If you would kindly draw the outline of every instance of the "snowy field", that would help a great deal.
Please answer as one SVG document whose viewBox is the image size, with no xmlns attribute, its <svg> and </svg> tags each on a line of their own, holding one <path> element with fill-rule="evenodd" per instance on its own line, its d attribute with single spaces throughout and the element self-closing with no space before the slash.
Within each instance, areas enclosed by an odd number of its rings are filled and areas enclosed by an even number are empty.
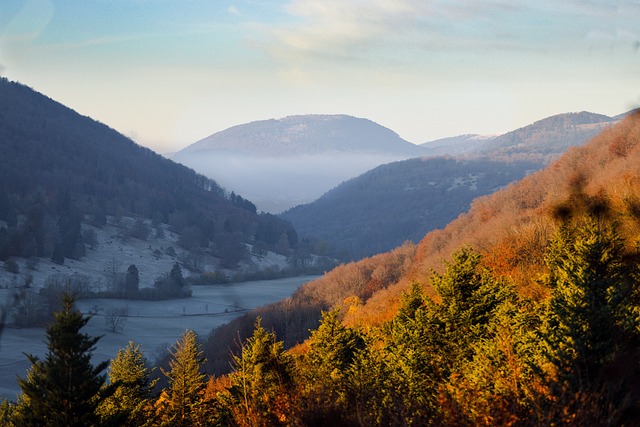
<svg viewBox="0 0 640 427">
<path fill-rule="evenodd" d="M 84 314 L 97 309 L 97 313 L 82 331 L 92 336 L 103 336 L 98 343 L 92 359 L 94 364 L 113 358 L 119 349 L 125 347 L 131 339 L 140 345 L 148 359 L 153 361 L 156 355 L 174 344 L 183 332 L 188 329 L 194 330 L 204 340 L 213 328 L 228 322 L 242 314 L 247 310 L 283 299 L 289 296 L 301 285 L 316 278 L 316 276 L 307 276 L 264 281 L 257 281 L 206 287 L 192 286 L 192 298 L 160 301 L 141 301 L 106 299 L 87 299 L 79 301 L 77 305 Z M 46 352 L 43 328 L 26 328 L 22 329 L 6 328 L 0 338 L 0 399 L 7 398 L 13 401 L 19 392 L 16 375 L 23 377 L 30 364 L 23 353 L 30 353 L 42 357 Z M 121 332 L 112 332 L 106 321 L 105 314 L 111 310 L 126 308 L 128 312 Z M 0 297 L 4 298 L 4 290 L 0 290 Z"/>
</svg>

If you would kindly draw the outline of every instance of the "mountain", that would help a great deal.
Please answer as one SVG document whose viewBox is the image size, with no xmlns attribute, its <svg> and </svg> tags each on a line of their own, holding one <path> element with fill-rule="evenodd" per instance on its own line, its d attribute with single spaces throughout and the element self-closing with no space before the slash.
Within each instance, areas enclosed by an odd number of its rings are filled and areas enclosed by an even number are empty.
<svg viewBox="0 0 640 427">
<path fill-rule="evenodd" d="M 259 244 L 263 250 L 274 250 L 286 235 L 288 250 L 297 245 L 297 235 L 291 224 L 272 215 L 259 215 L 251 202 L 234 193 L 229 194 L 214 181 L 142 147 L 106 126 L 79 114 L 23 85 L 2 79 L 0 83 L 0 147 L 2 167 L 0 171 L 0 262 L 16 257 L 27 259 L 32 257 L 51 258 L 62 264 L 65 259 L 83 259 L 88 245 L 82 234 L 91 227 L 103 227 L 108 223 L 117 226 L 123 245 L 128 238 L 141 239 L 153 238 L 153 231 L 163 228 L 179 237 L 180 251 L 215 257 L 222 267 L 232 268 L 247 255 L 246 244 Z"/>
<path fill-rule="evenodd" d="M 557 115 L 540 120 L 528 126 L 497 136 L 465 135 L 433 141 L 422 145 L 431 154 L 454 156 L 448 159 L 427 157 L 384 165 L 339 185 L 313 202 L 297 206 L 282 213 L 281 217 L 291 221 L 302 236 L 312 236 L 330 242 L 337 256 L 349 259 L 356 259 L 392 249 L 406 240 L 417 242 L 428 231 L 442 227 L 468 209 L 474 198 L 491 193 L 542 167 L 572 146 L 583 144 L 603 129 L 617 122 L 614 118 L 598 114 L 582 112 Z"/>
<path fill-rule="evenodd" d="M 524 160 L 546 162 L 556 158 L 570 147 L 580 145 L 597 134 L 606 127 L 615 123 L 629 113 L 622 114 L 614 117 L 584 111 L 576 113 L 564 113 L 545 118 L 513 131 L 501 135 L 487 136 L 472 134 L 446 138 L 428 142 L 420 145 L 434 155 L 444 155 L 474 157 L 481 155 L 498 160 Z"/>
<path fill-rule="evenodd" d="M 351 153 L 386 154 L 400 156 L 419 156 L 424 150 L 404 140 L 391 130 L 369 120 L 345 115 L 300 115 L 276 119 L 257 121 L 232 127 L 205 138 L 181 150 L 176 157 L 186 154 L 208 155 L 212 152 L 240 153 L 261 157 L 285 157 L 333 153 Z"/>
<path fill-rule="evenodd" d="M 331 188 L 342 182 L 381 164 L 422 155 L 425 150 L 402 139 L 394 132 L 369 120 L 342 115 L 302 115 L 254 122 L 233 127 L 210 136 L 189 146 L 175 154 L 172 159 L 188 166 L 252 200 L 260 210 L 277 213 L 296 205 L 312 201 Z"/>
<path fill-rule="evenodd" d="M 588 112 L 579 112 L 556 115 L 538 121 L 532 124 L 496 137 L 492 138 L 480 147 L 471 151 L 472 155 L 482 154 L 494 159 L 512 160 L 519 159 L 548 162 L 556 158 L 570 147 L 580 145 L 598 134 L 605 128 L 617 122 L 615 118 Z"/>
<path fill-rule="evenodd" d="M 486 136 L 475 134 L 465 134 L 467 135 L 462 135 L 444 138 L 431 141 L 419 145 L 427 150 L 427 155 L 432 156 L 446 156 L 444 155 L 454 156 L 475 150 L 479 150 L 489 141 L 495 137 L 493 136 Z"/>
<path fill-rule="evenodd" d="M 537 163 L 523 161 L 501 162 L 483 159 L 467 160 L 448 158 L 417 158 L 385 164 L 341 184 L 328 192 L 314 202 L 289 209 L 279 216 L 293 223 L 301 236 L 310 236 L 329 242 L 335 254 L 348 259 L 357 259 L 390 250 L 408 240 L 417 242 L 430 230 L 441 228 L 468 209 L 472 200 L 479 196 L 491 193 L 508 184 L 524 177 L 527 173 L 540 167 Z"/>
</svg>

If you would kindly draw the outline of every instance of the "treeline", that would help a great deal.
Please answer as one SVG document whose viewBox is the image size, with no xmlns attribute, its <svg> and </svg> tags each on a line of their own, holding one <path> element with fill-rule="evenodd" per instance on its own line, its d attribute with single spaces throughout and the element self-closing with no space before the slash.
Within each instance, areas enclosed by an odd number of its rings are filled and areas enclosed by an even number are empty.
<svg viewBox="0 0 640 427">
<path fill-rule="evenodd" d="M 456 251 L 441 273 L 433 273 L 424 285 L 416 281 L 403 295 L 399 309 L 391 319 L 376 326 L 346 326 L 340 319 L 358 304 L 325 312 L 308 340 L 288 351 L 276 335 L 256 320 L 252 336 L 242 343 L 229 375 L 206 377 L 202 350 L 193 333 L 187 331 L 172 349 L 168 367 L 161 369 L 166 385 L 155 389 L 150 370 L 139 348 L 132 343 L 115 357 L 105 378 L 106 363 L 94 367 L 88 361 L 96 340 L 78 332 L 88 319 L 73 309 L 70 297 L 47 331 L 49 354 L 41 361 L 30 356 L 32 367 L 20 382 L 22 393 L 16 404 L 2 404 L 2 425 L 117 425 L 182 426 L 304 426 L 327 425 L 364 426 L 443 425 L 469 426 L 524 425 L 634 425 L 640 417 L 640 365 L 640 275 L 637 250 L 627 249 L 615 223 L 603 210 L 594 209 L 587 215 L 563 219 L 545 254 L 546 274 L 537 278 L 549 289 L 545 298 L 533 299 L 520 295 L 509 280 L 494 275 L 480 254 L 467 246 Z"/>
</svg>

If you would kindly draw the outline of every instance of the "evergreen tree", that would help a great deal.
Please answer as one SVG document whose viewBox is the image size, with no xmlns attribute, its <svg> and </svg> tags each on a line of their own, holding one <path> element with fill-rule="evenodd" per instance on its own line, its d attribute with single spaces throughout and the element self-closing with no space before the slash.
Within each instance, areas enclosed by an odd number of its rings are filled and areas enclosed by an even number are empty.
<svg viewBox="0 0 640 427">
<path fill-rule="evenodd" d="M 483 337 L 486 333 L 486 329 L 493 318 L 496 309 L 505 302 L 514 301 L 516 295 L 512 286 L 495 279 L 489 271 L 481 265 L 481 255 L 468 248 L 463 248 L 453 253 L 451 263 L 445 262 L 446 269 L 442 275 L 434 273 L 430 281 L 442 300 L 439 304 L 430 303 L 430 308 L 437 319 L 438 329 L 447 354 L 448 370 L 455 370 L 458 363 L 471 358 L 472 352 L 471 343 Z"/>
<path fill-rule="evenodd" d="M 91 365 L 91 356 L 99 337 L 94 338 L 79 332 L 89 320 L 73 307 L 74 298 L 64 293 L 62 310 L 56 313 L 54 322 L 46 330 L 48 352 L 44 360 L 40 361 L 36 356 L 26 355 L 32 364 L 26 378 L 18 378 L 22 393 L 16 416 L 16 424 L 22 426 L 51 426 L 84 427 L 100 425 L 100 418 L 95 409 L 113 390 L 108 387 L 103 389 L 105 378 L 101 373 L 108 366 L 108 362 L 101 363 L 95 367 Z"/>
<path fill-rule="evenodd" d="M 130 297 L 138 294 L 139 290 L 139 272 L 136 266 L 133 264 L 128 267 L 127 272 L 125 278 L 125 294 Z"/>
<path fill-rule="evenodd" d="M 15 427 L 16 425 L 14 422 L 14 415 L 16 407 L 10 403 L 6 400 L 2 400 L 0 404 L 0 427 Z"/>
<path fill-rule="evenodd" d="M 140 427 L 152 425 L 153 418 L 151 417 L 150 404 L 152 389 L 157 381 L 150 381 L 150 371 L 147 367 L 147 362 L 139 346 L 130 341 L 127 347 L 118 351 L 116 358 L 112 360 L 109 369 L 109 382 L 116 387 L 114 394 L 103 401 L 99 409 L 100 414 L 107 419 L 117 420 L 118 425 L 123 426 Z"/>
<path fill-rule="evenodd" d="M 339 310 L 335 309 L 331 311 L 322 313 L 322 319 L 318 329 L 311 332 L 311 337 L 309 341 L 309 350 L 304 360 L 302 373 L 305 383 L 305 395 L 308 400 L 307 410 L 309 411 L 310 423 L 345 423 L 345 417 L 352 417 L 356 415 L 347 411 L 352 397 L 349 393 L 349 370 L 356 360 L 357 353 L 366 347 L 363 337 L 356 331 L 343 325 L 338 316 Z"/>
<path fill-rule="evenodd" d="M 545 327 L 548 356 L 557 368 L 559 376 L 573 382 L 589 383 L 615 352 L 617 343 L 624 334 L 624 329 L 630 329 L 630 319 L 625 319 L 629 309 L 631 285 L 631 273 L 622 261 L 623 245 L 615 228 L 590 217 L 582 228 L 562 227 L 553 242 L 547 262 L 550 270 L 547 282 L 552 290 Z"/>
<path fill-rule="evenodd" d="M 206 376 L 202 371 L 205 360 L 195 333 L 190 330 L 184 332 L 171 351 L 172 358 L 169 363 L 170 371 L 161 370 L 168 379 L 170 384 L 163 392 L 158 403 L 161 420 L 161 425 L 176 427 L 191 426 L 198 425 L 198 420 L 202 413 L 201 408 Z"/>
<path fill-rule="evenodd" d="M 64 251 L 62 246 L 60 243 L 56 243 L 54 247 L 54 249 L 51 258 L 52 261 L 58 264 L 64 264 L 65 257 L 64 255 Z"/>
<path fill-rule="evenodd" d="M 175 286 L 179 288 L 183 288 L 184 286 L 184 280 L 182 271 L 180 266 L 178 262 L 175 262 L 169 274 L 169 277 L 175 285 Z"/>
<path fill-rule="evenodd" d="M 539 307 L 527 301 L 522 301 L 515 304 L 511 301 L 507 301 L 496 310 L 494 318 L 490 323 L 483 338 L 472 343 L 473 358 L 462 363 L 458 371 L 447 379 L 444 385 L 444 394 L 441 398 L 443 425 L 493 426 L 500 425 L 545 425 L 544 418 L 540 420 L 537 406 L 543 386 L 537 373 L 540 362 L 540 342 L 537 332 L 539 325 Z"/>
<path fill-rule="evenodd" d="M 617 371 L 611 368 L 618 358 L 627 357 L 637 351 L 638 323 L 631 304 L 634 285 L 633 275 L 624 261 L 624 247 L 615 225 L 610 224 L 595 215 L 587 217 L 577 228 L 567 225 L 562 226 L 552 243 L 547 260 L 549 271 L 547 282 L 551 288 L 551 292 L 542 329 L 546 357 L 553 367 L 550 386 L 555 399 L 568 407 L 563 411 L 572 416 L 582 416 L 596 423 L 610 418 L 612 408 L 629 399 L 624 394 L 627 381 L 636 382 L 632 378 L 639 373 L 637 368 L 632 369 L 626 368 L 622 376 L 612 374 Z M 621 394 L 616 398 L 619 402 L 611 405 L 614 391 Z"/>
<path fill-rule="evenodd" d="M 441 322 L 436 318 L 433 304 L 429 305 L 420 285 L 415 281 L 407 292 L 402 295 L 400 308 L 394 319 L 383 327 L 384 338 L 383 361 L 387 368 L 386 381 L 382 390 L 382 415 L 377 415 L 389 424 L 396 425 L 426 425 L 433 424 L 439 407 L 437 400 L 438 385 L 444 376 L 443 367 L 452 355 L 448 353 L 440 326 Z"/>
<path fill-rule="evenodd" d="M 261 325 L 261 321 L 259 317 L 256 321 L 253 336 L 246 341 L 239 356 L 234 356 L 234 371 L 230 376 L 232 385 L 230 392 L 232 410 L 235 414 L 237 423 L 242 426 L 266 426 L 285 425 L 289 424 L 291 406 L 290 389 L 293 383 L 293 362 L 290 356 L 284 352 L 283 342 L 277 341 L 275 333 L 266 331 Z"/>
</svg>

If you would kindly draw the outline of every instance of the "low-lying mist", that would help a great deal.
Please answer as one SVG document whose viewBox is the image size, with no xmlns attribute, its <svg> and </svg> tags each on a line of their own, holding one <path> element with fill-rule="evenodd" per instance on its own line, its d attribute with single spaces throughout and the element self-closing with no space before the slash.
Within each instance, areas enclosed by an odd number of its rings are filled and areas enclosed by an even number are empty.
<svg viewBox="0 0 640 427">
<path fill-rule="evenodd" d="M 353 178 L 379 165 L 403 159 L 403 157 L 388 155 L 336 152 L 335 154 L 307 155 L 284 157 L 268 157 L 246 156 L 239 154 L 219 154 L 213 155 L 181 154 L 173 159 L 214 180 L 228 191 L 232 191 L 253 202 L 260 211 L 279 213 L 291 207 L 313 201 L 329 190 L 346 180 Z"/>
</svg>

